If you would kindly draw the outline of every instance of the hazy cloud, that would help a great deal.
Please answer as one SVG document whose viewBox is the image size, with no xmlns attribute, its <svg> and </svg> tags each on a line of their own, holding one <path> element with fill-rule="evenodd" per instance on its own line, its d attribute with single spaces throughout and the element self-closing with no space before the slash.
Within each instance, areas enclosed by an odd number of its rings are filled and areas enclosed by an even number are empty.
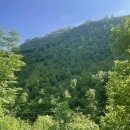
<svg viewBox="0 0 130 130">
<path fill-rule="evenodd" d="M 120 16 L 129 14 L 130 12 L 129 12 L 125 10 L 118 10 L 116 11 L 111 13 L 108 15 Z"/>
</svg>

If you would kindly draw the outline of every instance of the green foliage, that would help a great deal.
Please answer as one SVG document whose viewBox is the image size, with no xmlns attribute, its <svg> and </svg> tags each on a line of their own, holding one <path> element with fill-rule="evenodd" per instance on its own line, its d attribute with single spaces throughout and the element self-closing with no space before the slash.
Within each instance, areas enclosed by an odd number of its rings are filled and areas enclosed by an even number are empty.
<svg viewBox="0 0 130 130">
<path fill-rule="evenodd" d="M 100 126 L 101 130 L 129 130 L 130 128 L 129 122 L 130 116 L 130 102 L 129 98 L 130 94 L 130 73 L 129 50 L 130 21 L 128 18 L 124 24 L 124 17 L 117 17 L 119 18 L 104 19 L 99 21 L 89 22 L 78 27 L 60 30 L 50 34 L 42 38 L 36 38 L 31 40 L 27 40 L 21 47 L 20 53 L 17 50 L 17 46 L 14 45 L 18 40 L 16 31 L 0 31 L 0 129 L 3 130 L 83 130 L 99 130 L 98 122 L 99 122 L 100 115 L 105 115 L 101 117 Z M 112 27 L 112 36 L 115 40 L 111 46 L 116 53 L 123 54 L 125 60 L 116 60 L 112 71 L 106 72 L 112 65 L 113 57 L 107 45 L 111 42 L 109 28 L 112 24 L 116 27 Z M 25 64 L 21 60 L 22 56 L 18 53 L 24 54 L 24 60 L 27 62 L 27 66 L 19 74 L 18 72 Z M 23 88 L 21 89 L 15 87 L 18 75 L 19 85 Z M 20 117 L 23 119 L 28 119 L 33 122 L 27 122 L 15 117 Z M 106 113 L 104 114 L 104 108 L 106 106 Z M 106 94 L 108 98 L 107 104 L 106 101 Z M 119 23 L 120 23 L 120 26 L 115 26 Z M 17 71 L 17 75 L 16 77 L 15 75 Z"/>
<path fill-rule="evenodd" d="M 33 130 L 55 130 L 57 125 L 56 123 L 57 122 L 53 120 L 52 117 L 51 117 L 47 115 L 45 116 L 39 116 L 37 120 L 36 121 L 33 126 Z"/>
<path fill-rule="evenodd" d="M 54 126 L 59 129 L 64 130 L 78 130 L 82 129 L 89 130 L 99 130 L 99 128 L 97 124 L 96 124 L 84 115 L 81 113 L 76 113 L 70 109 L 67 101 L 61 102 L 60 100 L 52 98 L 51 103 L 55 106 L 52 109 L 53 114 L 54 112 L 54 118 L 57 123 L 53 126 L 53 130 L 54 128 Z"/>
<path fill-rule="evenodd" d="M 58 100 L 55 100 L 57 99 L 52 98 L 51 102 L 53 106 L 53 108 L 51 109 L 54 114 L 54 119 L 57 120 L 60 128 L 63 129 L 66 125 L 68 123 L 71 121 L 73 115 L 73 111 L 69 108 L 69 105 L 67 101 L 60 102 L 62 101 Z"/>
<path fill-rule="evenodd" d="M 0 117 L 4 116 L 3 115 L 3 114 L 2 101 L 0 97 Z"/>
<path fill-rule="evenodd" d="M 11 115 L 6 115 L 13 112 L 12 108 L 14 108 L 16 94 L 18 89 L 15 87 L 16 79 L 15 72 L 19 71 L 24 64 L 25 63 L 21 61 L 22 56 L 18 54 L 15 54 L 14 51 L 16 51 L 17 47 L 15 44 L 19 41 L 18 38 L 18 34 L 14 31 L 9 31 L 4 29 L 0 29 L 0 129 L 3 130 L 31 130 L 31 126 L 26 123 L 25 122 L 10 116 Z"/>
<path fill-rule="evenodd" d="M 92 119 L 96 119 L 96 115 L 98 110 L 97 104 L 98 104 L 96 97 L 96 90 L 92 89 L 88 89 L 90 90 L 86 91 L 86 95 L 85 95 L 87 98 L 86 105 L 86 109 L 87 113 Z"/>
<path fill-rule="evenodd" d="M 99 126 L 92 121 L 81 113 L 78 113 L 74 114 L 74 115 L 72 119 L 72 122 L 70 123 L 68 123 L 67 127 L 66 125 L 66 130 L 68 129 L 69 130 L 99 130 Z"/>
<path fill-rule="evenodd" d="M 1 117 L 0 120 L 0 130 L 32 130 L 30 125 L 29 124 L 25 122 L 10 116 L 3 116 L 5 117 Z"/>
<path fill-rule="evenodd" d="M 3 105 L 13 105 L 15 101 L 15 94 L 17 90 L 14 86 L 13 88 L 13 86 L 16 81 L 16 79 L 15 72 L 20 70 L 20 69 L 24 64 L 25 63 L 21 61 L 22 56 L 18 54 L 13 53 L 13 51 L 15 51 L 17 47 L 15 44 L 17 41 L 18 43 L 18 34 L 14 31 L 2 30 L 1 28 L 0 33 L 0 98 L 3 103 Z"/>
<path fill-rule="evenodd" d="M 101 125 L 100 123 L 101 130 L 113 130 L 111 129 L 116 130 L 129 130 L 130 128 L 129 122 L 130 116 L 130 114 L 126 112 L 124 106 L 118 106 L 117 104 L 117 106 L 113 108 L 114 107 L 109 106 L 109 113 L 107 113 L 106 112 L 105 117 L 101 117 L 101 123 L 100 121 Z M 111 108 L 111 112 L 110 110 Z"/>
<path fill-rule="evenodd" d="M 81 129 L 88 130 L 99 130 L 99 126 L 92 121 L 81 113 L 75 113 L 75 115 L 74 113 L 72 117 L 71 115 L 71 121 L 67 123 L 68 122 L 64 123 L 64 126 L 61 126 L 59 122 L 58 121 L 58 120 L 51 119 L 53 118 L 49 116 L 39 116 L 35 123 L 34 122 L 33 129 L 36 130 L 83 130 Z"/>
<path fill-rule="evenodd" d="M 130 104 L 129 98 L 129 94 L 130 88 L 129 89 L 130 79 L 130 65 L 129 61 L 115 61 L 115 66 L 112 72 L 109 72 L 109 79 L 110 77 L 108 84 L 109 82 L 107 89 L 107 94 L 109 98 L 109 103 L 117 105 L 124 105 L 122 106 Z"/>
<path fill-rule="evenodd" d="M 129 60 L 125 60 L 121 61 L 120 60 L 116 60 L 115 63 L 115 65 L 112 71 L 109 72 L 109 80 L 107 86 L 108 105 L 106 108 L 108 112 L 105 115 L 105 117 L 102 117 L 101 120 L 101 129 L 104 130 L 113 130 L 111 129 L 118 130 L 129 130 L 130 128 L 129 120 L 130 118 L 130 98 L 129 100 L 130 92 L 130 62 Z M 116 50 L 117 48 L 119 52 L 123 54 L 126 54 L 126 52 L 129 48 L 129 44 L 130 40 L 129 38 L 130 34 L 129 32 L 130 28 L 130 20 L 128 19 L 127 19 L 123 27 L 117 27 L 120 29 L 118 30 L 116 26 L 114 29 L 113 35 L 115 39 L 114 39 L 119 45 L 119 50 L 117 45 L 115 48 Z M 124 58 L 128 58 L 129 56 L 130 55 L 125 56 Z"/>
<path fill-rule="evenodd" d="M 60 30 L 49 34 L 41 38 L 35 38 L 27 41 L 20 46 L 20 54 L 24 55 L 24 60 L 27 64 L 22 70 L 21 72 L 17 74 L 18 78 L 19 84 L 23 89 L 23 92 L 19 93 L 20 97 L 24 91 L 28 96 L 27 101 L 22 103 L 18 101 L 17 102 L 19 106 L 19 110 L 16 115 L 24 119 L 29 119 L 33 121 L 36 119 L 39 114 L 50 115 L 51 113 L 50 108 L 52 107 L 50 95 L 54 95 L 54 97 L 60 97 L 63 101 L 66 96 L 71 97 L 68 104 L 74 111 L 76 108 L 80 108 L 79 111 L 87 115 L 86 106 L 86 95 L 85 97 L 86 91 L 90 88 L 96 90 L 98 103 L 101 105 L 98 115 L 101 115 L 105 104 L 105 88 L 102 86 L 105 84 L 106 80 L 102 82 L 96 80 L 91 76 L 97 74 L 100 70 L 104 71 L 102 72 L 107 71 L 112 67 L 114 58 L 109 48 L 109 43 L 111 42 L 110 29 L 111 25 L 116 25 L 120 23 L 121 25 L 124 21 L 124 17 L 113 17 L 110 19 L 104 19 L 97 21 L 89 21 L 84 24 L 77 27 L 66 29 Z M 44 95 L 40 93 L 44 88 Z"/>
<path fill-rule="evenodd" d="M 130 117 L 130 102 L 129 97 L 130 89 L 129 84 L 130 86 L 130 63 L 127 61 L 115 61 L 115 66 L 113 70 L 114 71 L 109 72 L 109 81 L 107 87 L 107 93 L 109 106 L 107 106 L 107 110 L 110 112 L 105 114 L 107 115 L 101 120 L 101 126 L 103 130 L 105 129 L 112 130 L 110 129 L 119 130 L 125 130 L 130 129 L 129 121 Z"/>
<path fill-rule="evenodd" d="M 128 54 L 130 47 L 130 18 L 128 17 L 127 17 L 125 22 L 123 26 L 119 25 L 118 26 L 114 26 L 111 28 L 112 36 L 114 40 L 114 41 L 111 45 L 111 47 L 113 51 L 114 52 L 118 54 Z"/>
</svg>

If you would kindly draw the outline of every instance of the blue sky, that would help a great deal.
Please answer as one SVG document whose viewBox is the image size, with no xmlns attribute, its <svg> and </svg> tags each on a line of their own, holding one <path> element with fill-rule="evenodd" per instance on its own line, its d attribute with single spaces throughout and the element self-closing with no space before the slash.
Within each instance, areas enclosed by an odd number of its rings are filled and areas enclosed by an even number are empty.
<svg viewBox="0 0 130 130">
<path fill-rule="evenodd" d="M 25 39 L 35 37 L 42 36 L 48 33 L 61 28 L 69 26 L 76 25 L 80 24 L 88 20 L 100 19 L 106 16 L 115 15 L 115 16 L 124 15 L 130 14 L 130 0 L 0 0 L 0 24 L 4 25 L 10 29 L 14 29 L 18 31 L 20 35 L 21 40 L 24 41 Z"/>
</svg>

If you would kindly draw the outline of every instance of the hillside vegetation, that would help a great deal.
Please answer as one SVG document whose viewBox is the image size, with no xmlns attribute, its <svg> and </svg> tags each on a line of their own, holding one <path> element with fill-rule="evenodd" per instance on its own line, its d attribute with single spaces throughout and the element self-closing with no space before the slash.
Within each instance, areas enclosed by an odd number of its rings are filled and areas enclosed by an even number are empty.
<svg viewBox="0 0 130 130">
<path fill-rule="evenodd" d="M 96 21 L 88 21 L 84 24 L 76 27 L 64 29 L 51 33 L 43 37 L 31 39 L 22 44 L 19 48 L 14 44 L 18 42 L 18 33 L 14 31 L 1 30 L 0 33 L 0 129 L 3 130 L 129 130 L 130 128 L 129 122 L 130 116 L 130 102 L 129 98 L 130 88 L 129 89 L 130 81 L 130 60 L 129 56 L 130 50 L 130 19 L 128 15 L 127 17 L 116 17 L 106 18 Z M 114 54 L 110 51 L 114 51 Z"/>
<path fill-rule="evenodd" d="M 115 18 L 113 17 L 111 18 L 105 18 L 101 20 L 97 21 L 88 21 L 84 24 L 77 27 L 65 29 L 60 30 L 49 34 L 41 38 L 35 38 L 31 40 L 27 40 L 24 44 L 21 45 L 21 53 L 24 57 L 24 60 L 27 64 L 24 68 L 19 75 L 19 80 L 20 86 L 24 87 L 22 95 L 26 93 L 27 99 L 26 103 L 21 105 L 20 113 L 22 118 L 28 118 L 32 119 L 32 120 L 36 118 L 38 114 L 51 114 L 50 108 L 53 106 L 50 104 L 51 96 L 56 97 L 54 98 L 60 97 L 60 100 L 64 101 L 65 93 L 67 93 L 71 96 L 71 100 L 69 100 L 69 105 L 74 111 L 77 107 L 79 111 L 84 113 L 88 113 L 86 108 L 87 106 L 87 98 L 86 93 L 90 88 L 96 90 L 96 97 L 98 101 L 99 107 L 96 114 L 100 116 L 105 105 L 105 89 L 103 86 L 105 82 L 101 83 L 95 80 L 92 75 L 98 74 L 98 71 L 106 71 L 110 70 L 113 64 L 114 58 L 110 50 L 109 45 L 112 42 L 110 33 L 110 29 L 112 25 L 122 24 L 124 21 L 124 17 L 119 17 Z"/>
</svg>

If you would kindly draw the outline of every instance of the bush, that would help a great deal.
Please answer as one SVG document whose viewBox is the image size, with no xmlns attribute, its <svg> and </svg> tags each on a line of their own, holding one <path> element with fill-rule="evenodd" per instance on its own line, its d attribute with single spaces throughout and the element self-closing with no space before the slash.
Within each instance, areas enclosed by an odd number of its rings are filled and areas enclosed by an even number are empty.
<svg viewBox="0 0 130 130">
<path fill-rule="evenodd" d="M 56 123 L 52 118 L 52 117 L 47 115 L 45 116 L 39 116 L 35 123 L 34 122 L 33 129 L 36 130 L 54 130 L 56 127 Z M 55 127 L 55 128 L 54 129 L 54 127 Z"/>
<path fill-rule="evenodd" d="M 4 116 L 0 118 L 0 130 L 32 130 L 30 125 L 27 123 L 23 121 L 22 121 L 19 119 L 9 116 Z"/>
<path fill-rule="evenodd" d="M 92 121 L 90 120 L 85 116 L 80 113 L 81 114 L 76 114 L 73 116 L 73 120 L 72 123 L 69 123 L 66 128 L 68 129 L 66 130 L 99 130 L 99 126 Z"/>
</svg>

